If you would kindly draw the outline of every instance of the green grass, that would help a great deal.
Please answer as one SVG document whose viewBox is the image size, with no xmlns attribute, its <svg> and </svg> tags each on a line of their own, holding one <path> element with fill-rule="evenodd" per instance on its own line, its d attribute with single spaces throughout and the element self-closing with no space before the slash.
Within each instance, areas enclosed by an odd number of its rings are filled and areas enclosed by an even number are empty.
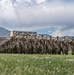
<svg viewBox="0 0 74 75">
<path fill-rule="evenodd" d="M 74 75 L 74 56 L 70 55 L 31 55 L 17 54 L 0 54 L 0 75 Z"/>
</svg>

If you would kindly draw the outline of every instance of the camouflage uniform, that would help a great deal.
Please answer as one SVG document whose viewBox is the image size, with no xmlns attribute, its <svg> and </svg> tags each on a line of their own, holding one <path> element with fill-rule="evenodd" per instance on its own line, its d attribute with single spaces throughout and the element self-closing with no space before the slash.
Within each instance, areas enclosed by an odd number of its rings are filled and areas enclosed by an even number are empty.
<svg viewBox="0 0 74 75">
<path fill-rule="evenodd" d="M 69 42 L 67 38 L 68 37 L 65 37 L 63 43 L 63 54 L 66 54 L 67 56 L 69 47 Z"/>
<path fill-rule="evenodd" d="M 71 42 L 71 43 L 72 55 L 74 55 L 74 37 Z"/>
<path fill-rule="evenodd" d="M 63 51 L 62 46 L 62 41 L 60 37 L 58 36 L 56 41 L 57 47 L 56 53 L 59 54 L 61 54 L 61 51 Z"/>
</svg>

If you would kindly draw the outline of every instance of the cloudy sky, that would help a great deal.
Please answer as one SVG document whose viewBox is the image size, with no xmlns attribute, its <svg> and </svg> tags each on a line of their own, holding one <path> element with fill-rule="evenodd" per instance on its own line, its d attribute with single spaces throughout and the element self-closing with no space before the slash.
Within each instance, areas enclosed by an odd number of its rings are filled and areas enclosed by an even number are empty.
<svg viewBox="0 0 74 75">
<path fill-rule="evenodd" d="M 38 33 L 42 33 L 56 36 L 58 35 L 62 36 L 67 35 L 73 36 L 74 34 L 74 0 L 0 0 L 0 27 L 3 27 L 8 29 L 12 31 L 12 30 L 16 30 L 31 31 L 37 31 Z"/>
</svg>

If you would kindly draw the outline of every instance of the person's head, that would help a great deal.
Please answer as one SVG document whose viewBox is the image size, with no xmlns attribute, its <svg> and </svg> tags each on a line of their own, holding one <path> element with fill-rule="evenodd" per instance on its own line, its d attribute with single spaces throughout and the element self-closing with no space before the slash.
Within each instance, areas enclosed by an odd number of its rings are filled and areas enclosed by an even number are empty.
<svg viewBox="0 0 74 75">
<path fill-rule="evenodd" d="M 13 35 L 16 36 L 16 32 L 13 32 Z"/>
<path fill-rule="evenodd" d="M 64 40 L 68 40 L 68 39 L 67 35 L 65 38 L 64 36 Z"/>
<path fill-rule="evenodd" d="M 57 36 L 57 39 L 61 38 L 59 37 L 61 36 Z"/>
<path fill-rule="evenodd" d="M 52 36 L 50 36 L 50 39 L 52 39 Z"/>
</svg>

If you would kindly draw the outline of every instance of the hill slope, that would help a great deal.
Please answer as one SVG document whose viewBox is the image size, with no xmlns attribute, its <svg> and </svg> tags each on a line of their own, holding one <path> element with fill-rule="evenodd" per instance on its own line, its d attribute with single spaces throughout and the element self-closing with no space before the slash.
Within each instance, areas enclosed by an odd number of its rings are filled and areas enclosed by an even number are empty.
<svg viewBox="0 0 74 75">
<path fill-rule="evenodd" d="M 0 27 L 0 37 L 4 37 L 7 36 L 8 33 L 10 33 L 10 31 L 2 27 Z"/>
</svg>

